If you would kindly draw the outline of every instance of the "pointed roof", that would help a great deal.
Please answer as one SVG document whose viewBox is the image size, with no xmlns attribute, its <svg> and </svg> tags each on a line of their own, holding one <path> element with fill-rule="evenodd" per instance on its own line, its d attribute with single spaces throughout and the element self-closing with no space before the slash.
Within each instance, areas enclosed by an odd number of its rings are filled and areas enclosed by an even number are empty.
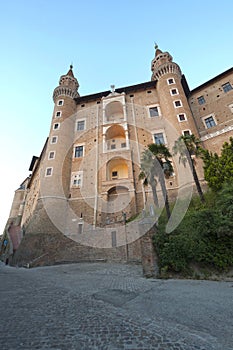
<svg viewBox="0 0 233 350">
<path fill-rule="evenodd" d="M 158 48 L 158 46 L 156 42 L 154 47 L 156 51 L 155 52 L 155 57 L 156 57 L 163 52 Z"/>
<path fill-rule="evenodd" d="M 73 69 L 73 65 L 70 65 L 70 68 L 67 74 L 68 75 L 74 78 L 73 70 L 71 69 Z"/>
<path fill-rule="evenodd" d="M 155 53 L 155 57 L 156 57 L 163 52 L 158 48 L 157 48 Z"/>
</svg>

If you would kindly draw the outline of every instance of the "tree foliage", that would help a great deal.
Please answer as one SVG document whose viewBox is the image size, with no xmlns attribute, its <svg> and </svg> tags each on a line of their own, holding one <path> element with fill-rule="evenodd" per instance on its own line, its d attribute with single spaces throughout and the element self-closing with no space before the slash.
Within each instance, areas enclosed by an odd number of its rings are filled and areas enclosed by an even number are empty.
<svg viewBox="0 0 233 350">
<path fill-rule="evenodd" d="M 204 172 L 205 180 L 207 181 L 208 185 L 212 190 L 217 191 L 221 189 L 224 183 L 228 182 L 231 183 L 233 182 L 233 138 L 230 138 L 229 143 L 227 142 L 224 143 L 220 155 L 216 153 L 212 153 L 207 150 L 202 150 L 202 156 L 204 163 Z"/>
<path fill-rule="evenodd" d="M 191 262 L 200 263 L 219 270 L 224 270 L 233 266 L 233 185 L 225 184 L 220 192 L 214 197 L 212 196 L 209 205 L 200 204 L 198 210 L 196 206 L 189 209 L 185 217 L 179 226 L 172 234 L 168 235 L 165 232 L 165 225 L 159 222 L 158 232 L 154 237 L 155 248 L 158 254 L 160 268 L 173 271 L 184 272 L 188 270 Z"/>
<path fill-rule="evenodd" d="M 153 195 L 153 199 L 156 206 L 158 206 L 157 188 L 158 182 L 160 183 L 165 203 L 165 206 L 168 219 L 170 216 L 170 209 L 169 205 L 167 192 L 166 187 L 165 178 L 169 178 L 169 177 L 173 172 L 173 167 L 171 162 L 169 158 L 172 156 L 168 148 L 163 144 L 153 144 L 148 145 L 147 149 L 143 152 L 141 160 L 141 171 L 139 175 L 139 179 L 143 179 L 145 186 L 148 182 L 151 186 Z"/>
<path fill-rule="evenodd" d="M 187 162 L 188 163 L 192 172 L 193 178 L 199 195 L 202 202 L 204 202 L 204 196 L 198 177 L 195 167 L 195 162 L 194 157 L 200 157 L 201 154 L 202 156 L 202 148 L 200 147 L 200 143 L 201 141 L 192 134 L 190 135 L 185 135 L 181 136 L 175 141 L 173 149 L 174 155 L 179 154 L 179 162 L 181 162 L 185 167 Z"/>
</svg>

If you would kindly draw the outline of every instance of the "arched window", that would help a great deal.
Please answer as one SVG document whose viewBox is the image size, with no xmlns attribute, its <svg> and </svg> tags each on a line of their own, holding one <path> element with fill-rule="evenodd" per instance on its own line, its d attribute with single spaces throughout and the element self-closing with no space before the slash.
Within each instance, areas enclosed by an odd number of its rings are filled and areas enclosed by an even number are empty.
<svg viewBox="0 0 233 350">
<path fill-rule="evenodd" d="M 122 104 L 118 101 L 113 101 L 106 105 L 105 110 L 106 121 L 111 122 L 118 122 L 124 120 L 124 115 L 123 108 Z"/>
<path fill-rule="evenodd" d="M 106 166 L 107 172 L 107 180 L 115 180 L 124 179 L 128 178 L 128 165 L 126 160 L 120 157 L 118 157 L 111 159 L 107 164 L 107 168 Z"/>
<path fill-rule="evenodd" d="M 112 150 L 117 149 L 126 148 L 126 140 L 124 128 L 120 125 L 113 125 L 107 130 L 106 135 L 107 150 Z"/>
</svg>

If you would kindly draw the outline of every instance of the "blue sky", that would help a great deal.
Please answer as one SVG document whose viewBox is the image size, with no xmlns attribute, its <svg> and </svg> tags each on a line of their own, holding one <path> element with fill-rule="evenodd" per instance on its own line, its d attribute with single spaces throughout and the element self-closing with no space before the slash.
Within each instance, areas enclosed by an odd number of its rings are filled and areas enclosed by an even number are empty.
<svg viewBox="0 0 233 350">
<path fill-rule="evenodd" d="M 1 158 L 1 172 L 0 233 L 2 232 L 9 213 L 14 192 L 29 173 L 28 168 L 33 155 L 39 155 L 45 140 L 48 135 L 53 108 L 52 94 L 54 88 L 58 85 L 59 77 L 67 72 L 72 61 L 74 68 L 74 72 L 80 84 L 79 93 L 84 95 L 110 89 L 111 84 L 120 87 L 149 81 L 151 77 L 150 65 L 154 55 L 155 40 L 163 51 L 169 51 L 184 73 L 191 89 L 219 74 L 232 66 L 233 48 L 233 36 L 232 23 L 233 1 L 200 0 L 192 1 L 183 0 L 167 1 L 148 0 L 144 2 L 136 0 L 100 1 L 60 0 L 10 0 L 7 2 L 1 1 L 0 12 L 1 52 L 0 58 L 1 74 L 0 94 L 1 98 L 1 136 L 0 140 Z"/>
</svg>

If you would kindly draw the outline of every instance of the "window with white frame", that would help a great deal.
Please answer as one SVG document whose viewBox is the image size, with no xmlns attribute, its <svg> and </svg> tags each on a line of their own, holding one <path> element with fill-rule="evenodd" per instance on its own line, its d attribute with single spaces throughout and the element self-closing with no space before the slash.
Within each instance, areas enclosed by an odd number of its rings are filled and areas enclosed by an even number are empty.
<svg viewBox="0 0 233 350">
<path fill-rule="evenodd" d="M 193 133 L 190 132 L 192 131 L 188 129 L 187 130 L 183 130 L 182 133 L 183 136 L 189 136 Z"/>
<path fill-rule="evenodd" d="M 64 100 L 58 100 L 57 105 L 58 106 L 63 106 L 64 102 Z"/>
<path fill-rule="evenodd" d="M 76 171 L 78 172 L 73 172 L 71 178 L 71 187 L 82 187 L 83 181 L 83 171 Z"/>
<path fill-rule="evenodd" d="M 160 111 L 160 107 L 157 105 L 158 106 L 153 106 L 149 107 L 149 113 L 150 117 L 157 117 L 161 115 Z"/>
<path fill-rule="evenodd" d="M 54 159 L 55 157 L 55 151 L 50 151 L 49 154 L 48 159 L 51 160 L 49 159 Z"/>
<path fill-rule="evenodd" d="M 84 146 L 82 145 L 76 145 L 74 148 L 74 158 L 80 158 L 84 156 Z"/>
<path fill-rule="evenodd" d="M 187 120 L 186 115 L 185 113 L 181 113 L 177 115 L 178 120 L 179 122 L 186 121 Z"/>
<path fill-rule="evenodd" d="M 61 111 L 57 111 L 55 115 L 57 117 L 55 118 L 61 117 L 62 113 Z"/>
<path fill-rule="evenodd" d="M 60 123 L 54 123 L 53 125 L 53 129 L 56 130 L 58 130 L 60 127 Z"/>
<path fill-rule="evenodd" d="M 177 101 L 173 101 L 173 103 L 176 109 L 177 108 L 182 107 L 182 103 L 181 100 L 175 100 Z"/>
<path fill-rule="evenodd" d="M 51 176 L 52 176 L 52 172 L 53 168 L 52 167 L 48 167 L 47 169 L 46 167 L 45 175 L 46 177 Z"/>
<path fill-rule="evenodd" d="M 85 130 L 85 120 L 79 120 L 81 121 L 77 121 L 77 131 L 80 131 Z"/>
<path fill-rule="evenodd" d="M 174 78 L 171 78 L 167 79 L 167 81 L 168 85 L 175 84 L 175 82 Z"/>
<path fill-rule="evenodd" d="M 156 133 L 153 135 L 154 139 L 154 143 L 158 145 L 161 144 L 165 144 L 165 139 L 164 134 L 163 132 L 159 132 L 157 133 Z"/>
<path fill-rule="evenodd" d="M 215 119 L 213 115 L 210 115 L 210 116 L 203 118 L 204 126 L 205 124 L 206 129 L 212 128 L 213 127 L 217 125 L 215 124 L 217 124 Z"/>
<path fill-rule="evenodd" d="M 180 94 L 179 93 L 177 88 L 172 88 L 174 89 L 170 89 L 170 93 L 172 96 Z"/>
<path fill-rule="evenodd" d="M 56 144 L 58 139 L 58 136 L 53 136 L 51 139 L 51 144 Z"/>
</svg>

